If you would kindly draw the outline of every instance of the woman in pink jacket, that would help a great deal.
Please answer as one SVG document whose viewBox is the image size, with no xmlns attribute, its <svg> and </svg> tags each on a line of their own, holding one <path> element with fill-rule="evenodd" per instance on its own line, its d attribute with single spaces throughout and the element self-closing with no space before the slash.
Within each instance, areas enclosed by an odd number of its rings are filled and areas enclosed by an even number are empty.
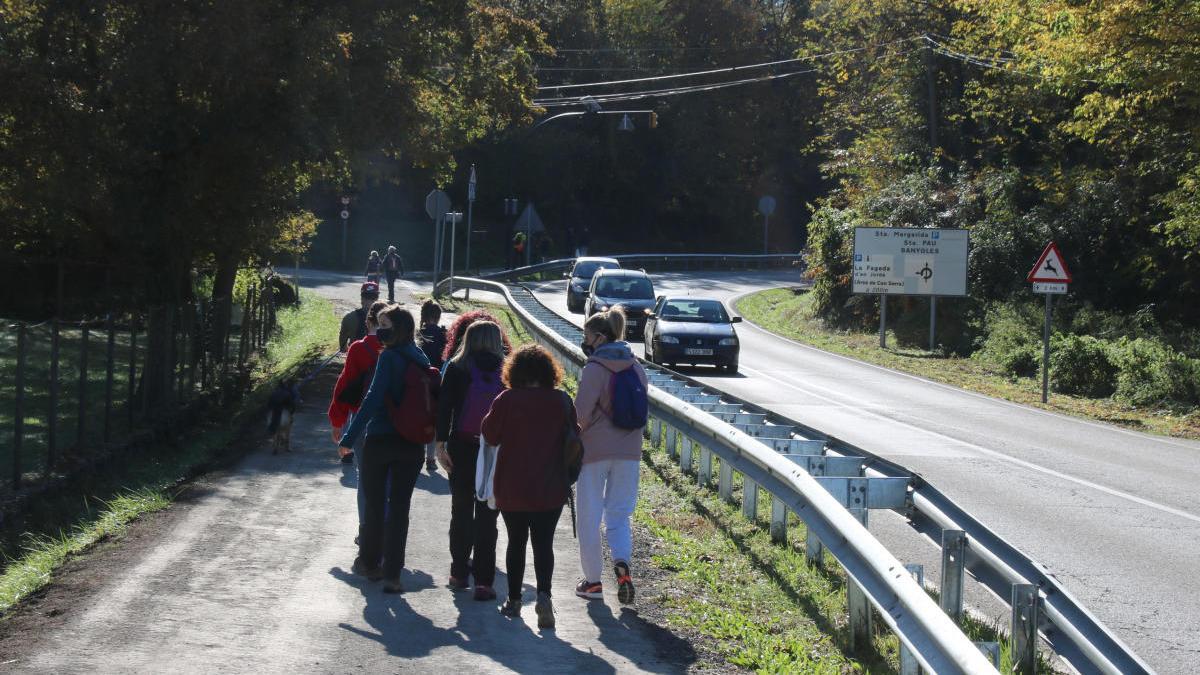
<svg viewBox="0 0 1200 675">
<path fill-rule="evenodd" d="M 599 525 L 604 521 L 621 603 L 628 604 L 633 601 L 635 592 L 629 565 L 632 543 L 630 520 L 637 499 L 643 428 L 624 428 L 613 422 L 613 395 L 628 395 L 629 387 L 615 387 L 620 373 L 632 369 L 640 383 L 640 395 L 644 397 L 648 377 L 622 338 L 625 334 L 625 316 L 619 308 L 593 314 L 585 323 L 582 349 L 590 357 L 582 372 L 575 401 L 584 449 L 583 465 L 577 484 L 578 537 L 583 578 L 576 587 L 576 596 L 588 599 L 603 598 L 601 578 L 603 559 Z"/>
</svg>

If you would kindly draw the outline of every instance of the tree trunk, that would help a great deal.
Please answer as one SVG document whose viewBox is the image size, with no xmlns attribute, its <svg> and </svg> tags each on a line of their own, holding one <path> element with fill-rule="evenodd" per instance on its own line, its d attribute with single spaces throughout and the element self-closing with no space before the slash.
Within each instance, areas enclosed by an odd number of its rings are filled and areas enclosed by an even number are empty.
<svg viewBox="0 0 1200 675">
<path fill-rule="evenodd" d="M 210 328 L 209 351 L 219 359 L 225 353 L 223 347 L 229 331 L 232 309 L 232 298 L 238 266 L 236 256 L 223 256 L 219 259 L 213 287 L 212 308 L 212 324 Z"/>
</svg>

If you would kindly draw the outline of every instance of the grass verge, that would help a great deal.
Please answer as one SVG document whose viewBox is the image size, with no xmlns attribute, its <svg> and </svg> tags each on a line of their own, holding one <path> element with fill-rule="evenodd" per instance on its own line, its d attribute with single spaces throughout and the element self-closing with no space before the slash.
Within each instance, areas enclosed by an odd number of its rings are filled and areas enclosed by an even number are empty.
<svg viewBox="0 0 1200 675">
<path fill-rule="evenodd" d="M 257 416 L 276 379 L 323 352 L 329 351 L 340 324 L 330 302 L 305 292 L 302 306 L 279 311 L 279 328 L 255 370 L 253 391 L 233 410 L 220 410 L 185 435 L 190 440 L 177 446 L 159 447 L 130 461 L 82 479 L 70 488 L 41 501 L 27 520 L 31 524 L 16 538 L 17 544 L 4 551 L 4 566 L 0 578 L 0 616 L 6 615 L 11 608 L 52 581 L 54 572 L 72 557 L 85 552 L 98 543 L 120 536 L 132 520 L 167 507 L 183 482 L 217 459 L 236 437 L 250 417 Z"/>
<path fill-rule="evenodd" d="M 1152 433 L 1200 440 L 1200 411 L 1194 410 L 1186 414 L 1161 410 L 1134 408 L 1108 398 L 1099 399 L 1053 393 L 1048 403 L 1041 403 L 1040 379 L 1032 378 L 1009 378 L 997 366 L 979 358 L 944 357 L 919 349 L 879 348 L 877 335 L 850 331 L 837 331 L 826 328 L 822 321 L 813 316 L 810 294 L 794 292 L 786 288 L 763 291 L 746 296 L 736 303 L 736 309 L 747 320 L 769 331 L 820 349 L 990 396 L 1051 411 Z M 896 345 L 895 336 L 890 336 L 889 344 Z"/>
</svg>

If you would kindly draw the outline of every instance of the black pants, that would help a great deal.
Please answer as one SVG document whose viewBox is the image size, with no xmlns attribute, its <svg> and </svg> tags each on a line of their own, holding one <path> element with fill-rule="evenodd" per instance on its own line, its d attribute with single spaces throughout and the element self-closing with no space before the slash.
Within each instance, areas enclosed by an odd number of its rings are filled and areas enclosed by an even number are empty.
<svg viewBox="0 0 1200 675">
<path fill-rule="evenodd" d="M 487 503 L 475 499 L 475 480 L 478 443 L 452 440 L 447 445 L 453 466 L 449 479 L 452 501 L 449 535 L 451 559 L 451 576 L 464 580 L 470 571 L 468 564 L 474 550 L 473 571 L 475 585 L 493 586 L 496 568 L 497 518 L 499 512 L 488 508 Z"/>
<path fill-rule="evenodd" d="M 398 276 L 397 272 L 387 272 L 386 277 L 388 289 L 388 302 L 395 302 L 394 289 L 395 282 Z"/>
<path fill-rule="evenodd" d="M 367 436 L 361 454 L 360 487 L 364 495 L 364 508 L 360 539 L 359 558 L 368 564 L 383 557 L 383 574 L 389 579 L 398 577 L 404 566 L 411 497 L 424 460 L 424 450 L 421 445 L 410 443 L 395 434 Z"/>
<path fill-rule="evenodd" d="M 509 590 L 509 598 L 516 600 L 521 599 L 527 542 L 532 540 L 537 591 L 550 594 L 554 563 L 553 536 L 562 511 L 561 506 L 553 510 L 540 512 L 526 512 L 504 511 L 502 513 L 509 539 L 506 557 L 506 567 Z"/>
</svg>

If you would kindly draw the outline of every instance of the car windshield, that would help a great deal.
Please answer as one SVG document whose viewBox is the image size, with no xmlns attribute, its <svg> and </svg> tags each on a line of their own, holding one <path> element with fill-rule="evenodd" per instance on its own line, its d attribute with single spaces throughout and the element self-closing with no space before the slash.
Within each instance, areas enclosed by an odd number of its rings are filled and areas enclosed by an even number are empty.
<svg viewBox="0 0 1200 675">
<path fill-rule="evenodd" d="M 684 321 L 706 323 L 730 323 L 729 318 L 724 308 L 720 302 L 713 300 L 670 300 L 665 302 L 660 314 L 663 320 L 670 321 Z"/>
<path fill-rule="evenodd" d="M 572 274 L 573 277 L 590 280 L 598 270 L 603 269 L 618 268 L 619 266 L 611 262 L 591 261 L 585 261 L 575 265 Z"/>
<path fill-rule="evenodd" d="M 597 283 L 596 294 L 602 297 L 620 299 L 653 299 L 654 295 L 652 285 L 646 277 L 609 277 L 600 279 Z"/>
</svg>

